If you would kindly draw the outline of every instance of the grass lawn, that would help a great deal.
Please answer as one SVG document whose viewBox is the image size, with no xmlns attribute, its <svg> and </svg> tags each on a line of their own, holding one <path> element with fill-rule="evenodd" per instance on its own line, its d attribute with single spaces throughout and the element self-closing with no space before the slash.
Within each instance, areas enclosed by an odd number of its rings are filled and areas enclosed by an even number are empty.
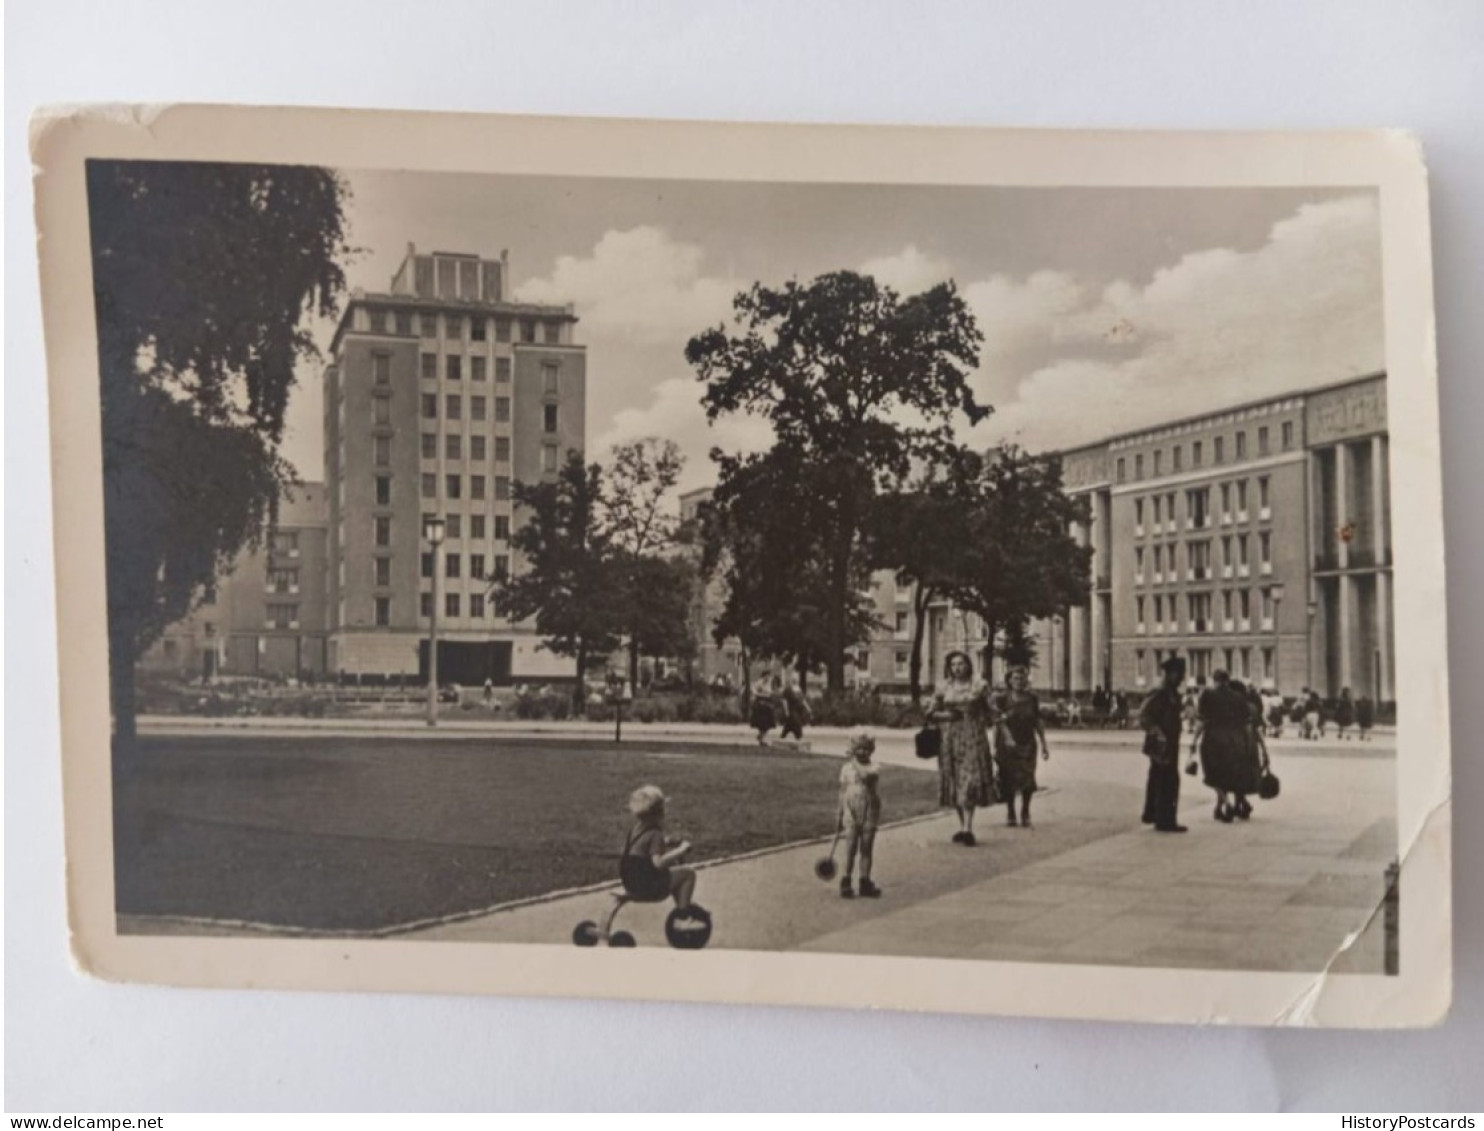
<svg viewBox="0 0 1484 1131">
<path fill-rule="evenodd" d="M 668 829 L 691 840 L 701 861 L 830 833 L 834 824 L 838 758 L 700 745 L 477 739 L 276 738 L 271 737 L 141 738 L 135 769 L 115 797 L 116 909 L 119 914 L 203 917 L 323 930 L 373 930 L 617 878 L 617 860 L 629 823 L 624 803 L 633 787 L 654 782 L 673 798 Z M 937 775 L 888 766 L 882 770 L 883 818 L 890 821 L 936 808 Z"/>
</svg>

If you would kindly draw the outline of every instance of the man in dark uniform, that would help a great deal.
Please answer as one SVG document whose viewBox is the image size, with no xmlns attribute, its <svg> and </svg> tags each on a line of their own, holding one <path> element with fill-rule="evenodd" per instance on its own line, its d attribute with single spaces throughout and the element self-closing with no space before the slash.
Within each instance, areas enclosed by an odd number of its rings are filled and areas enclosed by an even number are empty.
<svg viewBox="0 0 1484 1131">
<path fill-rule="evenodd" d="M 1180 689 L 1186 673 L 1186 661 L 1179 657 L 1171 657 L 1162 664 L 1163 684 L 1147 698 L 1141 709 L 1140 725 L 1145 733 L 1143 751 L 1150 759 L 1143 822 L 1154 825 L 1157 832 L 1183 833 L 1188 830 L 1176 820 L 1180 785 L 1178 758 L 1183 722 L 1183 705 Z"/>
</svg>

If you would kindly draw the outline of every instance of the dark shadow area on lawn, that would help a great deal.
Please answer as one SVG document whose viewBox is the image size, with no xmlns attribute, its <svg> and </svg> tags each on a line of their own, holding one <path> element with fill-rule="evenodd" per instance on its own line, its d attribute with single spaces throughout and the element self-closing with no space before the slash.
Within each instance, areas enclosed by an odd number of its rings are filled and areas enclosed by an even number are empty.
<svg viewBox="0 0 1484 1131">
<path fill-rule="evenodd" d="M 627 796 L 639 784 L 656 783 L 673 798 L 669 830 L 694 841 L 697 860 L 713 859 L 831 833 L 834 820 L 839 758 L 723 747 L 497 740 L 215 737 L 142 739 L 115 796 L 116 910 L 121 915 L 203 918 L 326 931 L 373 931 L 614 879 L 625 832 Z M 889 766 L 882 768 L 887 821 L 936 809 L 937 775 Z"/>
</svg>

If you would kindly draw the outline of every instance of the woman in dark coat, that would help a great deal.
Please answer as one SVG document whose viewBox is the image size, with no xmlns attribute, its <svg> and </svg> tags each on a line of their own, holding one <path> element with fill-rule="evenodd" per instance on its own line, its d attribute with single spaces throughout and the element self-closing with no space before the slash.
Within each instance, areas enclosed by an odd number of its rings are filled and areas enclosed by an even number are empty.
<svg viewBox="0 0 1484 1131">
<path fill-rule="evenodd" d="M 1192 744 L 1192 753 L 1199 752 L 1205 784 L 1216 792 L 1215 820 L 1231 824 L 1239 810 L 1234 797 L 1245 801 L 1245 795 L 1258 792 L 1260 772 L 1256 750 L 1251 739 L 1251 711 L 1244 692 L 1232 686 L 1226 671 L 1218 670 L 1212 677 L 1213 686 L 1201 695 L 1198 706 L 1196 731 Z"/>
<path fill-rule="evenodd" d="M 992 704 L 995 721 L 995 760 L 999 775 L 999 786 L 1008 808 L 1007 825 L 1031 828 L 1031 796 L 1038 789 L 1036 777 L 1038 746 L 1042 759 L 1049 759 L 1049 750 L 1040 716 L 1039 698 L 1028 690 L 1028 670 L 1022 665 L 1015 665 L 1006 676 L 1006 688 L 996 695 Z M 1020 816 L 1017 822 L 1016 795 L 1020 796 Z"/>
<path fill-rule="evenodd" d="M 1334 716 L 1339 739 L 1347 739 L 1347 730 L 1356 723 L 1356 712 L 1350 689 L 1346 686 L 1342 690 L 1335 708 Z"/>
</svg>

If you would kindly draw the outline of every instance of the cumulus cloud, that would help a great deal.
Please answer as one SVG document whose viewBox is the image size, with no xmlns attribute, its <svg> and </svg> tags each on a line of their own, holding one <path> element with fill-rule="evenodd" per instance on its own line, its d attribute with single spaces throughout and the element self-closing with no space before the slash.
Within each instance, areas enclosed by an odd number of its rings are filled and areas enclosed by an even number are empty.
<svg viewBox="0 0 1484 1131">
<path fill-rule="evenodd" d="M 1209 249 L 1187 255 L 1141 287 L 1122 280 L 1109 285 L 1094 302 L 1061 310 L 1051 330 L 1061 354 L 1020 378 L 987 429 L 1038 447 L 1075 444 L 1114 432 L 1378 370 L 1384 363 L 1381 271 L 1377 209 L 1373 197 L 1356 197 L 1307 206 L 1273 226 L 1266 244 L 1255 250 Z"/>
<path fill-rule="evenodd" d="M 586 333 L 616 336 L 640 343 L 667 344 L 682 343 L 701 328 L 715 324 L 730 316 L 732 298 L 741 287 L 736 281 L 702 274 L 704 250 L 696 245 L 677 241 L 662 229 L 650 225 L 605 233 L 587 256 L 560 256 L 548 276 L 525 281 L 518 289 L 519 298 L 529 302 L 574 303 Z"/>
<path fill-rule="evenodd" d="M 861 265 L 860 273 L 873 277 L 878 283 L 891 287 L 902 294 L 917 294 L 950 279 L 952 272 L 949 264 L 945 259 L 922 252 L 915 244 L 909 244 L 901 251 L 892 255 L 871 259 Z"/>
</svg>

